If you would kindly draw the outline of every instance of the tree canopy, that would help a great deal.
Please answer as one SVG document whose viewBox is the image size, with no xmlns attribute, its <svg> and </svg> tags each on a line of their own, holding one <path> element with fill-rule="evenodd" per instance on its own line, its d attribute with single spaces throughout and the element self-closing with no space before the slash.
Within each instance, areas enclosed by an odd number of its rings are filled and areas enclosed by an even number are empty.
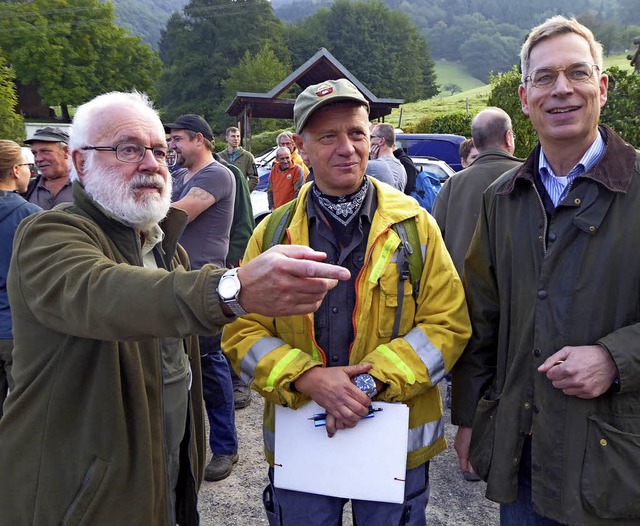
<svg viewBox="0 0 640 526">
<path fill-rule="evenodd" d="M 7 66 L 5 58 L 0 53 L 0 138 L 13 140 L 20 143 L 25 137 L 25 132 L 22 117 L 15 112 L 17 101 L 16 88 L 14 83 L 15 73 L 11 68 Z"/>
<path fill-rule="evenodd" d="M 37 83 L 39 92 L 46 105 L 60 105 L 68 119 L 67 106 L 81 104 L 98 94 L 114 90 L 128 90 L 136 88 L 145 92 L 151 88 L 160 71 L 161 63 L 156 53 L 138 37 L 131 36 L 123 29 L 114 24 L 113 5 L 93 0 L 32 0 L 0 4 L 0 47 L 5 51 L 18 79 L 24 84 Z"/>
<path fill-rule="evenodd" d="M 318 12 L 295 25 L 286 34 L 293 56 L 294 67 L 300 65 L 322 47 L 327 49 L 359 80 L 377 96 L 382 97 L 403 98 L 409 102 L 431 97 L 437 93 L 434 68 L 428 43 L 405 13 L 391 9 L 378 0 L 368 2 L 364 1 L 337 0 L 328 8 L 322 8 Z"/>
<path fill-rule="evenodd" d="M 547 18 L 556 15 L 575 16 L 589 27 L 604 46 L 606 53 L 623 51 L 629 47 L 633 38 L 639 36 L 640 13 L 637 0 L 539 0 L 535 2 L 515 2 L 511 0 L 383 0 L 386 5 L 406 13 L 427 39 L 431 47 L 431 54 L 435 58 L 461 62 L 478 78 L 486 81 L 489 72 L 508 72 L 518 61 L 518 51 L 527 32 Z M 328 0 L 273 0 L 277 15 L 288 22 L 297 22 L 325 8 Z M 360 39 L 360 33 L 356 31 L 354 40 Z"/>
<path fill-rule="evenodd" d="M 267 42 L 280 64 L 290 64 L 290 54 L 283 37 L 285 29 L 281 21 L 274 16 L 270 2 L 265 0 L 191 0 L 182 13 L 175 13 L 170 19 L 160 41 L 160 55 L 166 67 L 158 82 L 158 92 L 163 112 L 168 119 L 186 113 L 196 113 L 204 116 L 217 131 L 222 131 L 231 123 L 224 111 L 233 98 L 222 83 L 229 78 L 229 71 L 240 64 L 247 51 L 254 56 L 263 51 Z"/>
</svg>

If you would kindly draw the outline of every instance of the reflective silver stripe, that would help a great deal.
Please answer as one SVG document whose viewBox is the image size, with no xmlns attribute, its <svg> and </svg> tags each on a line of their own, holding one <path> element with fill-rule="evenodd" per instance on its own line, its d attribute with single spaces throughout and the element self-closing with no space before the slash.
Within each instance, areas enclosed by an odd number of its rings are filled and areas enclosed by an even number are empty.
<svg viewBox="0 0 640 526">
<path fill-rule="evenodd" d="M 445 366 L 444 359 L 440 350 L 433 345 L 422 329 L 415 327 L 404 336 L 405 341 L 411 346 L 423 362 L 427 368 L 432 385 L 436 385 L 445 375 Z"/>
<path fill-rule="evenodd" d="M 262 337 L 255 343 L 251 347 L 242 359 L 241 364 L 241 373 L 240 378 L 244 381 L 247 386 L 252 384 L 255 374 L 255 369 L 259 361 L 276 348 L 285 344 L 286 342 L 281 339 L 273 337 Z"/>
<path fill-rule="evenodd" d="M 442 417 L 436 421 L 430 422 L 419 427 L 409 429 L 408 440 L 408 453 L 422 448 L 430 446 L 444 436 L 444 420 Z"/>
<path fill-rule="evenodd" d="M 263 440 L 266 451 L 270 452 L 270 453 L 274 454 L 275 450 L 275 433 L 263 427 Z"/>
</svg>

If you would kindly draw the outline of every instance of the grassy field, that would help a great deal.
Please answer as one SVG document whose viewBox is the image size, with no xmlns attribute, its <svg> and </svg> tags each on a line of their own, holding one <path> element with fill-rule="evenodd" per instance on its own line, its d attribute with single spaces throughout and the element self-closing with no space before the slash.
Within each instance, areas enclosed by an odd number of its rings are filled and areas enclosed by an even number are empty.
<svg viewBox="0 0 640 526">
<path fill-rule="evenodd" d="M 435 60 L 435 70 L 440 88 L 443 92 L 438 97 L 445 97 L 451 94 L 444 90 L 444 86 L 451 84 L 458 86 L 463 91 L 469 90 L 483 86 L 484 82 L 468 74 L 461 65 L 460 63 L 450 62 L 443 60 Z"/>
<path fill-rule="evenodd" d="M 430 99 L 402 105 L 399 109 L 395 109 L 385 120 L 393 125 L 401 128 L 414 123 L 427 116 L 436 117 L 440 115 L 457 112 L 467 112 L 474 115 L 486 107 L 488 97 L 490 90 L 490 85 L 485 85 L 479 80 L 467 74 L 461 64 L 443 61 L 435 61 L 435 67 L 438 79 L 438 84 L 441 88 L 449 84 L 457 84 L 466 91 L 450 95 L 446 92 Z M 614 66 L 630 70 L 632 69 L 629 62 L 626 58 L 626 53 L 605 57 L 604 62 L 605 69 Z"/>
</svg>

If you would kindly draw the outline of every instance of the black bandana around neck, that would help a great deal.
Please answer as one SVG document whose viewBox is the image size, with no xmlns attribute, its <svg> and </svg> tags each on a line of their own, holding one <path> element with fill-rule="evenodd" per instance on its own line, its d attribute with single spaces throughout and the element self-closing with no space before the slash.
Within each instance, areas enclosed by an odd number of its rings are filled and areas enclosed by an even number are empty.
<svg viewBox="0 0 640 526">
<path fill-rule="evenodd" d="M 314 182 L 312 189 L 314 196 L 322 211 L 327 213 L 332 218 L 344 226 L 348 225 L 358 213 L 366 197 L 369 183 L 367 177 L 364 177 L 360 188 L 355 192 L 351 194 L 343 196 L 332 196 L 324 194 L 320 191 Z"/>
</svg>

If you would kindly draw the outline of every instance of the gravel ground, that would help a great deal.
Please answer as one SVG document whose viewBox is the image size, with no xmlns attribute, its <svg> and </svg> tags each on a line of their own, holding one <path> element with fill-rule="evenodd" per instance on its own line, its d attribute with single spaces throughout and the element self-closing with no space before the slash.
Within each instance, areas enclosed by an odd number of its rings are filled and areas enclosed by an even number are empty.
<svg viewBox="0 0 640 526">
<path fill-rule="evenodd" d="M 248 526 L 268 524 L 261 502 L 262 491 L 267 483 L 267 465 L 263 455 L 261 434 L 262 400 L 258 393 L 252 392 L 252 402 L 250 406 L 236 412 L 236 422 L 240 445 L 239 450 L 240 459 L 227 479 L 217 482 L 203 482 L 199 498 L 199 506 L 202 526 Z M 459 471 L 457 458 L 452 446 L 455 429 L 447 423 L 446 433 L 450 448 L 432 460 L 430 468 L 431 494 L 426 513 L 429 526 L 491 526 L 499 523 L 497 505 L 484 498 L 485 482 L 465 482 Z M 353 524 L 347 508 L 344 520 L 345 526 Z M 448 410 L 445 414 L 446 422 L 450 420 Z"/>
</svg>

